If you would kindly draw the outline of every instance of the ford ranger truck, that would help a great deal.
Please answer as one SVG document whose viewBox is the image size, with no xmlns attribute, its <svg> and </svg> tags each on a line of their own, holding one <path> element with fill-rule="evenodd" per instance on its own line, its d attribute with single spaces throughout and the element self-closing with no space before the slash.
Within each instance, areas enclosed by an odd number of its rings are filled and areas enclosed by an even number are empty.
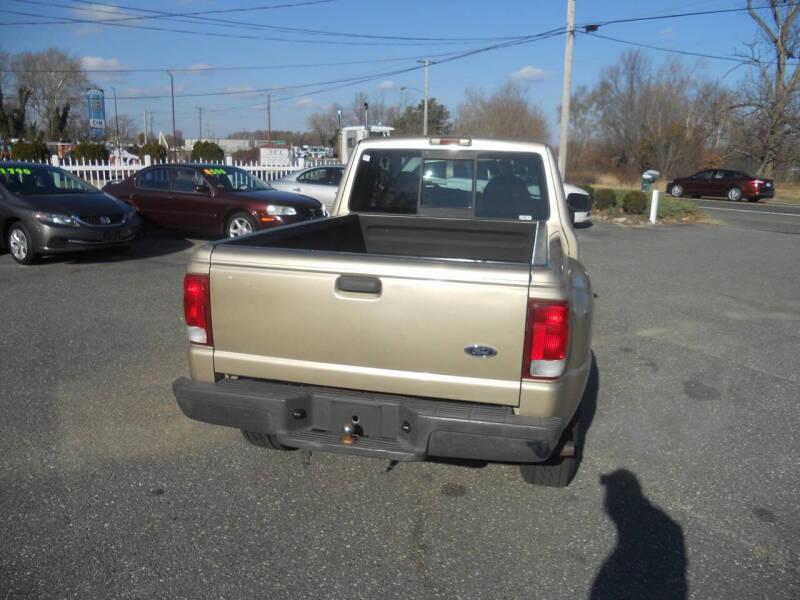
<svg viewBox="0 0 800 600">
<path fill-rule="evenodd" d="M 574 450 L 579 408 L 590 370 L 592 298 L 589 276 L 579 262 L 577 244 L 553 151 L 541 143 L 463 138 L 385 138 L 361 141 L 349 161 L 334 206 L 334 216 L 211 243 L 193 252 L 184 281 L 184 305 L 189 344 L 189 378 L 177 378 L 172 388 L 182 411 L 191 419 L 240 429 L 251 443 L 267 448 L 335 452 L 400 461 L 452 458 L 518 463 L 525 482 L 553 486 L 567 486 L 578 468 Z"/>
</svg>

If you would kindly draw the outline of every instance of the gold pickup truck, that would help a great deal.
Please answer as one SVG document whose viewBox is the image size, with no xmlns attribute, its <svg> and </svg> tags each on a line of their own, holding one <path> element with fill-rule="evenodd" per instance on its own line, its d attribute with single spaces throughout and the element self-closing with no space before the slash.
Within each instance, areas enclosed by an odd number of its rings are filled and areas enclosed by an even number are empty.
<svg viewBox="0 0 800 600">
<path fill-rule="evenodd" d="M 573 444 L 578 410 L 590 370 L 593 297 L 588 276 L 581 263 L 560 176 L 550 148 L 539 143 L 461 138 L 395 138 L 361 141 L 349 161 L 330 217 L 207 244 L 193 254 L 183 283 L 191 378 L 180 378 L 172 385 L 181 410 L 192 419 L 241 429 L 250 442 L 267 448 L 338 452 L 397 461 L 456 458 L 519 463 L 525 481 L 550 486 L 568 486 L 577 468 Z"/>
</svg>

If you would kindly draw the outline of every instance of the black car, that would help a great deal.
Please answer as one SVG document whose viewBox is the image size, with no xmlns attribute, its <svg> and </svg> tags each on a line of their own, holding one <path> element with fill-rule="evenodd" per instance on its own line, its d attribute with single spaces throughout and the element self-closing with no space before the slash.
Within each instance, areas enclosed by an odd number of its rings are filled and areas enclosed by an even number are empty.
<svg viewBox="0 0 800 600">
<path fill-rule="evenodd" d="M 140 224 L 137 214 L 130 206 L 98 190 L 62 169 L 47 165 L 30 163 L 0 162 L 0 244 L 9 250 L 14 260 L 21 264 L 32 264 L 41 255 L 101 248 L 127 247 L 138 237 Z"/>
</svg>

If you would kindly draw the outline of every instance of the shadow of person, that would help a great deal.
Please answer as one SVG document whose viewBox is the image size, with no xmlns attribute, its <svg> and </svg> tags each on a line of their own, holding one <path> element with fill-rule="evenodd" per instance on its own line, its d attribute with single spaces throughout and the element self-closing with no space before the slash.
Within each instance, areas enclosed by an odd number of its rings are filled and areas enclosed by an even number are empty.
<svg viewBox="0 0 800 600">
<path fill-rule="evenodd" d="M 606 486 L 605 509 L 616 526 L 618 534 L 617 546 L 602 566 L 594 582 L 590 595 L 591 600 L 685 599 L 688 594 L 686 575 L 687 562 L 682 528 L 661 510 L 651 504 L 643 494 L 637 478 L 628 470 L 618 470 L 599 479 Z"/>
</svg>

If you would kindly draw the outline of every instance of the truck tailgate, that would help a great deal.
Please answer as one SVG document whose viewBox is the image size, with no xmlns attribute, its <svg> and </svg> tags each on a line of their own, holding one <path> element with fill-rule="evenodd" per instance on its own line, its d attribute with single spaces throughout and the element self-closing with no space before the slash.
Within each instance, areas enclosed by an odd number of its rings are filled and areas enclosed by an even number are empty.
<svg viewBox="0 0 800 600">
<path fill-rule="evenodd" d="M 327 252 L 310 252 L 220 245 L 214 249 L 210 270 L 210 279 L 215 372 L 232 375 L 374 391 L 518 406 L 530 266 L 525 264 L 394 257 Z M 497 351 L 495 356 L 481 357 L 466 350 L 477 345 Z"/>
</svg>

